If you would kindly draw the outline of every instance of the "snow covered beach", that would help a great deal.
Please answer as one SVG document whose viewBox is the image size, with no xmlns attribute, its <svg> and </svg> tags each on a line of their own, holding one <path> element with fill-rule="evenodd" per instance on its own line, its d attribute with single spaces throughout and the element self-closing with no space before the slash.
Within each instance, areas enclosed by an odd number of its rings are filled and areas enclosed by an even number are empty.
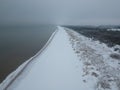
<svg viewBox="0 0 120 90">
<path fill-rule="evenodd" d="M 89 38 L 87 38 L 73 31 L 66 28 L 60 27 L 57 28 L 59 29 L 55 32 L 50 40 L 50 42 L 48 41 L 49 44 L 45 44 L 48 46 L 45 46 L 41 52 L 34 57 L 32 58 L 33 62 L 27 63 L 32 60 L 31 59 L 26 62 L 22 65 L 5 80 L 0 86 L 0 90 L 118 90 L 120 89 L 119 84 L 120 86 L 120 61 L 119 59 L 117 60 L 110 57 L 111 54 L 116 53 L 113 49 L 108 47 L 104 44 L 100 44 L 99 42 L 95 41 L 93 41 Z M 13 80 L 12 82 L 10 81 Z"/>
</svg>

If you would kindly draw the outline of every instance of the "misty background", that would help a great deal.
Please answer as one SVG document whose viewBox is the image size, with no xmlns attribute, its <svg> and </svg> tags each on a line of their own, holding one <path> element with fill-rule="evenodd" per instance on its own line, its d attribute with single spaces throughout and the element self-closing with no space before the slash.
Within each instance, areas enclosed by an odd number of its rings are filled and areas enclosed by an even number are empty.
<svg viewBox="0 0 120 90">
<path fill-rule="evenodd" d="M 21 25 L 32 24 L 64 24 L 82 25 L 86 25 L 107 24 L 119 24 L 120 22 L 120 10 L 119 12 L 120 6 L 120 0 L 0 0 L 0 25 L 16 25 L 23 24 Z"/>
<path fill-rule="evenodd" d="M 99 40 L 104 42 L 105 43 L 110 43 L 120 44 L 120 32 L 115 32 L 113 33 L 112 31 L 108 33 L 106 27 L 80 27 L 79 25 L 108 25 L 108 28 L 110 28 L 109 25 L 119 25 L 120 23 L 120 10 L 119 12 L 120 6 L 120 0 L 0 0 L 0 83 L 6 78 L 8 74 L 9 74 L 13 71 L 20 65 L 31 57 L 35 55 L 45 44 L 56 29 L 56 25 L 64 25 L 69 26 L 68 28 L 75 30 L 79 33 L 91 38 L 91 37 Z M 76 26 L 73 25 L 78 25 L 78 27 Z"/>
</svg>

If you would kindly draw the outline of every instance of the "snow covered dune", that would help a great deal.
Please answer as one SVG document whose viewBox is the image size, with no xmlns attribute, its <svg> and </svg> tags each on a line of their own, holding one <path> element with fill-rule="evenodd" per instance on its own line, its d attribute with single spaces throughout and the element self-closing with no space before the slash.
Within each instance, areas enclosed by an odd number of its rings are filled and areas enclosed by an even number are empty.
<svg viewBox="0 0 120 90">
<path fill-rule="evenodd" d="M 79 34 L 72 30 L 67 30 L 67 27 L 66 29 L 68 34 L 70 38 L 69 40 L 70 40 L 72 47 L 75 52 L 80 60 L 84 64 L 83 71 L 83 77 L 86 84 L 86 85 L 90 85 L 88 84 L 91 83 L 93 84 L 93 82 L 92 80 L 96 81 L 96 84 L 95 82 L 93 90 L 120 90 L 120 53 L 116 51 L 115 52 L 113 48 L 110 48 L 105 44 L 98 41 L 95 41 L 80 34 Z"/>
<path fill-rule="evenodd" d="M 120 90 L 120 59 L 111 57 L 109 56 L 114 54 L 119 56 L 119 53 L 114 51 L 113 49 L 108 47 L 104 44 L 102 42 L 102 44 L 98 41 L 94 41 L 91 39 L 81 35 L 76 32 L 72 30 L 68 30 L 68 28 L 58 27 L 57 31 L 54 34 L 50 40 L 40 52 L 31 59 L 27 61 L 20 66 L 17 70 L 7 77 L 5 81 L 0 85 L 0 90 Z"/>
</svg>

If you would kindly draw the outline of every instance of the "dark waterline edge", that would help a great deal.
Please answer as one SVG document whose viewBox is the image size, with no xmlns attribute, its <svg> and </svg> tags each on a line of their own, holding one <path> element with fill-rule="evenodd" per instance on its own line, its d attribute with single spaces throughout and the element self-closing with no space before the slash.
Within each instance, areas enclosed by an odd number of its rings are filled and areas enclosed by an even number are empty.
<svg viewBox="0 0 120 90">
<path fill-rule="evenodd" d="M 6 87 L 3 90 L 7 90 L 9 86 L 12 85 L 13 82 L 24 72 L 24 71 L 32 61 L 33 62 L 34 59 L 41 54 L 42 54 L 43 51 L 47 48 L 47 47 L 51 42 L 54 37 L 58 31 L 58 30 L 55 30 L 46 43 L 40 51 L 38 51 L 38 53 L 37 53 L 34 56 L 30 58 L 30 60 L 29 59 L 27 60 L 28 62 L 26 63 L 26 65 L 17 73 L 17 75 L 14 76 L 14 78 L 8 83 L 8 85 L 6 85 Z M 10 74 L 14 74 L 14 70 L 13 73 Z M 1 84 L 5 81 L 3 80 L 3 82 Z M 7 78 L 9 75 L 6 77 Z M 28 60 L 29 60 L 29 61 Z M 24 63 L 25 63 L 25 62 Z M 21 65 L 20 65 L 21 66 Z M 6 80 L 6 79 L 5 79 Z"/>
</svg>

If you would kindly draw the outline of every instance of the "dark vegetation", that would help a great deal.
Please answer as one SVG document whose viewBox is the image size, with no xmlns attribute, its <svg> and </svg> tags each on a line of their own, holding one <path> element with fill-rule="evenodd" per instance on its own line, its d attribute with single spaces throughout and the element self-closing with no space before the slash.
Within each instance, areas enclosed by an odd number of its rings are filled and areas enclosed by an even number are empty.
<svg viewBox="0 0 120 90">
<path fill-rule="evenodd" d="M 99 40 L 104 43 L 105 43 L 109 46 L 111 46 L 109 47 L 113 46 L 117 44 L 120 45 L 120 31 L 107 31 L 107 29 L 114 28 L 119 28 L 120 30 L 120 26 L 64 26 L 66 27 L 74 30 L 78 32 L 78 33 L 82 33 L 81 34 L 91 38 L 95 40 Z"/>
<path fill-rule="evenodd" d="M 112 57 L 112 58 L 120 60 L 120 55 L 115 53 L 111 54 L 110 57 Z"/>
</svg>

